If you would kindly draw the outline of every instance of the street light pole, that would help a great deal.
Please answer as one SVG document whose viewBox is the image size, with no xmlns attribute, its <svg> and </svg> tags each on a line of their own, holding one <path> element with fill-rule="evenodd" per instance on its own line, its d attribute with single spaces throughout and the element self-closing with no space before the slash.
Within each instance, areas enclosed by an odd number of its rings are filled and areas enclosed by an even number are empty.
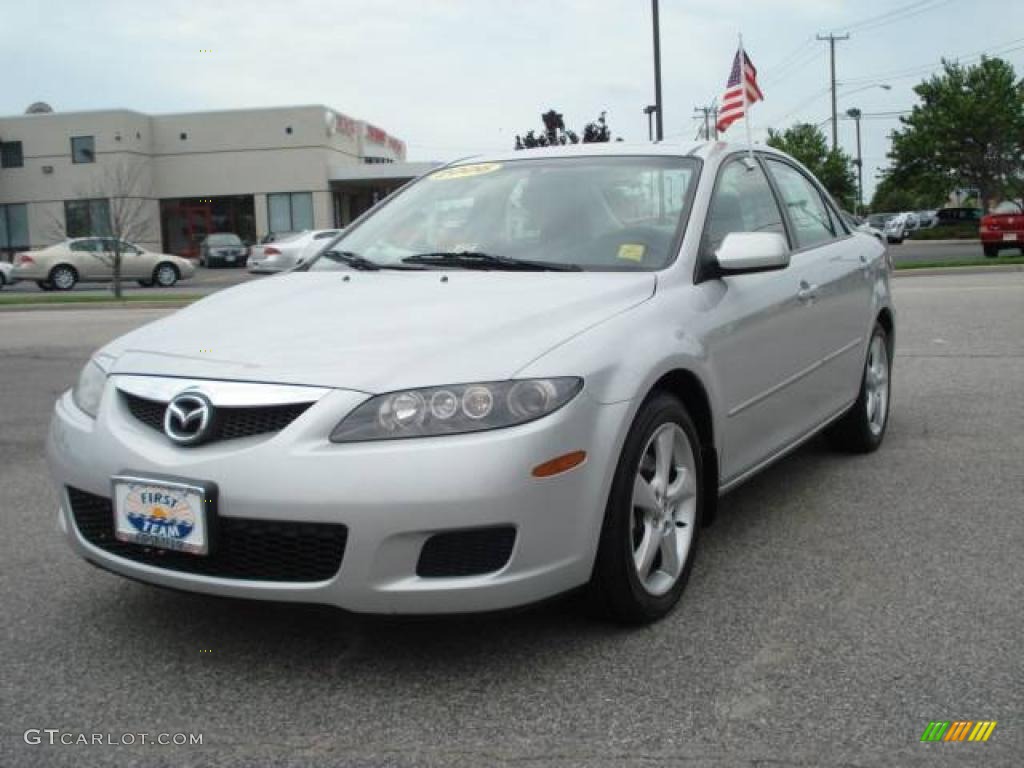
<svg viewBox="0 0 1024 768">
<path fill-rule="evenodd" d="M 855 121 L 856 131 L 856 151 L 857 153 L 855 162 L 857 166 L 858 180 L 858 209 L 854 212 L 859 215 L 863 207 L 863 167 L 861 144 L 861 119 L 862 113 L 860 109 L 856 108 L 847 109 L 847 115 Z"/>
<path fill-rule="evenodd" d="M 653 134 L 653 128 L 652 115 L 656 113 L 658 109 L 656 105 L 649 105 L 643 108 L 643 113 L 648 116 L 649 139 L 652 143 L 654 139 Z"/>
<path fill-rule="evenodd" d="M 661 78 L 660 37 L 659 10 L 659 0 L 652 0 L 654 56 L 655 88 L 656 126 L 656 137 L 659 142 L 663 139 L 663 112 Z"/>
</svg>

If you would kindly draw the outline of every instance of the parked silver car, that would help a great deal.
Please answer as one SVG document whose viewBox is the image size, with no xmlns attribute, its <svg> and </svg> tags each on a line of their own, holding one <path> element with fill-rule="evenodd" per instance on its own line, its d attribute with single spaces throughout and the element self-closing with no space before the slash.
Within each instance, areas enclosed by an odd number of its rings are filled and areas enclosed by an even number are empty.
<svg viewBox="0 0 1024 768">
<path fill-rule="evenodd" d="M 266 244 L 252 248 L 247 264 L 248 270 L 254 273 L 272 273 L 284 271 L 302 264 L 316 255 L 321 248 L 340 234 L 341 229 L 327 229 L 325 230 L 310 230 L 294 234 Z"/>
<path fill-rule="evenodd" d="M 690 146 L 595 144 L 514 153 L 460 162 L 412 182 L 330 245 L 316 260 L 281 277 L 231 288 L 115 340 L 98 351 L 57 404 L 46 447 L 59 499 L 59 522 L 75 551 L 100 567 L 153 584 L 220 595 L 333 604 L 355 611 L 383 613 L 465 612 L 512 607 L 585 586 L 594 605 L 621 621 L 647 622 L 667 614 L 684 590 L 704 524 L 714 516 L 718 498 L 822 430 L 842 450 L 865 452 L 879 447 L 888 423 L 894 320 L 884 248 L 873 236 L 849 230 L 821 185 L 797 162 L 775 150 L 714 143 Z M 828 507 L 829 488 L 822 477 L 820 505 Z"/>
</svg>

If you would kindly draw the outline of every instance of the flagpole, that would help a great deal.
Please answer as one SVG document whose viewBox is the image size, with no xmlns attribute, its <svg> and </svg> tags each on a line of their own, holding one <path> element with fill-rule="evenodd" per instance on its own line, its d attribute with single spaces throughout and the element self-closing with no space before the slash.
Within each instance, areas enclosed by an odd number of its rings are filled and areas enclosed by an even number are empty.
<svg viewBox="0 0 1024 768">
<path fill-rule="evenodd" d="M 746 57 L 742 39 L 742 33 L 739 33 L 740 82 L 743 98 L 743 104 L 744 118 L 748 148 L 748 157 L 752 167 L 754 163 L 750 118 L 750 106 L 748 102 L 747 80 L 746 73 Z"/>
</svg>

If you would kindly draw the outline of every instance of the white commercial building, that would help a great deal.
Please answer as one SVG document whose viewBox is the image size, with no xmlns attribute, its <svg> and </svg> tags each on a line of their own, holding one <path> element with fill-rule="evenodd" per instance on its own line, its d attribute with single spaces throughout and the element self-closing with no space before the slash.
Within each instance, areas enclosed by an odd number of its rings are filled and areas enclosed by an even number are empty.
<svg viewBox="0 0 1024 768">
<path fill-rule="evenodd" d="M 8 258 L 15 251 L 44 246 L 68 237 L 104 234 L 117 201 L 135 200 L 139 222 L 134 222 L 135 239 L 147 247 L 186 256 L 196 256 L 201 239 L 211 232 L 232 232 L 251 243 L 271 232 L 343 226 L 399 186 L 435 166 L 429 163 L 405 163 L 405 143 L 375 126 L 321 105 L 156 115 L 120 110 L 63 113 L 50 111 L 45 105 L 33 105 L 28 114 L 0 118 L 0 252 Z"/>
</svg>

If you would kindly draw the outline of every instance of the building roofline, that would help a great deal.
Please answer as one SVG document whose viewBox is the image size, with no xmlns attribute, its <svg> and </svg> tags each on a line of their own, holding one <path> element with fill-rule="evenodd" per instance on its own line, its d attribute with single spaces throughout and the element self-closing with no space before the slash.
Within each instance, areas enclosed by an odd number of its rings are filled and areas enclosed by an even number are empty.
<svg viewBox="0 0 1024 768">
<path fill-rule="evenodd" d="M 133 109 L 120 107 L 101 109 L 63 111 L 55 110 L 53 112 L 0 115 L 0 120 L 23 118 L 33 118 L 63 116 L 99 115 L 106 114 L 130 114 L 146 117 L 185 117 L 199 115 L 222 114 L 249 112 L 267 112 L 306 109 L 328 110 L 341 115 L 352 116 L 336 108 L 323 104 L 297 104 L 290 105 L 229 108 L 225 109 L 197 110 L 178 112 L 160 112 L 148 113 Z"/>
</svg>

